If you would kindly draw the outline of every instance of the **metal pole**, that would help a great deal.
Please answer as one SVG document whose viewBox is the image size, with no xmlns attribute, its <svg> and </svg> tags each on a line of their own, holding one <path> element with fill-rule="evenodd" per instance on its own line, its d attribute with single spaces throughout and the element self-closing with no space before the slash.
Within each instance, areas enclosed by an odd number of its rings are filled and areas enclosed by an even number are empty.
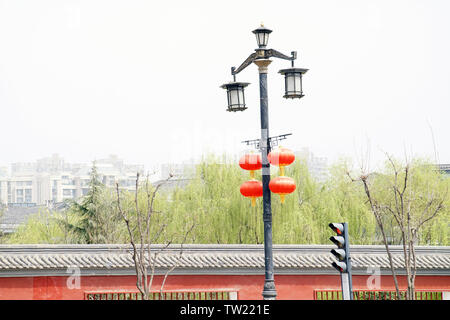
<svg viewBox="0 0 450 320">
<path fill-rule="evenodd" d="M 261 136 L 261 141 L 260 145 L 262 156 L 262 173 L 263 195 L 263 210 L 264 232 L 265 275 L 265 280 L 262 295 L 264 300 L 275 300 L 277 293 L 275 288 L 273 266 L 272 243 L 272 224 L 271 201 L 271 193 L 269 188 L 270 176 L 270 164 L 267 157 L 270 150 L 268 115 L 267 73 L 268 67 L 272 60 L 257 60 L 253 62 L 258 66 L 259 73 L 260 95 Z"/>
<path fill-rule="evenodd" d="M 348 273 L 342 273 L 340 274 L 341 278 L 341 284 L 342 296 L 343 300 L 351 300 L 351 296 L 349 286 L 349 280 Z"/>
<path fill-rule="evenodd" d="M 347 291 L 348 289 L 349 300 L 353 300 L 352 287 L 352 280 L 351 261 L 349 245 L 349 239 L 348 224 L 349 223 L 345 222 L 343 223 L 344 227 L 345 251 L 346 253 L 345 260 L 347 268 L 345 275 L 346 277 L 347 275 Z"/>
</svg>

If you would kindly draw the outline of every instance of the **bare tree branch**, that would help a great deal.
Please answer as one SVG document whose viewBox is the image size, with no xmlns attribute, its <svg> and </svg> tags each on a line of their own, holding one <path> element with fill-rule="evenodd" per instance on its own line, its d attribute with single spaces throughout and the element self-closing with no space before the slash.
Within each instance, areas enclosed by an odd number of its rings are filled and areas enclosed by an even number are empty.
<svg viewBox="0 0 450 320">
<path fill-rule="evenodd" d="M 154 220 L 152 217 L 156 212 L 164 219 L 165 217 L 164 212 L 155 210 L 156 198 L 158 192 L 163 185 L 168 182 L 173 175 L 171 175 L 164 181 L 160 183 L 152 190 L 149 184 L 149 178 L 148 174 L 144 185 L 147 198 L 146 203 L 147 208 L 144 213 L 140 207 L 139 194 L 139 173 L 137 173 L 136 182 L 136 189 L 134 195 L 134 208 L 136 212 L 135 220 L 131 221 L 128 215 L 122 207 L 119 186 L 116 182 L 117 200 L 118 209 L 126 225 L 133 250 L 133 259 L 135 266 L 137 279 L 136 286 L 142 294 L 145 299 L 149 299 L 159 255 L 172 244 L 173 239 L 164 239 L 165 245 L 157 250 L 152 249 L 153 243 L 159 240 L 164 233 L 168 224 L 163 222 L 157 225 L 161 219 Z M 178 266 L 178 261 L 166 271 L 160 291 L 162 291 L 168 275 L 172 271 Z M 194 222 L 185 235 L 181 247 L 180 256 L 182 253 L 182 246 L 195 225 Z M 139 241 L 139 248 L 136 242 L 136 236 Z M 148 274 L 150 268 L 150 275 Z"/>
<path fill-rule="evenodd" d="M 184 236 L 184 238 L 182 242 L 181 242 L 179 255 L 177 260 L 175 264 L 169 269 L 166 272 L 163 279 L 160 289 L 160 295 L 162 296 L 164 286 L 166 282 L 168 276 L 170 272 L 172 272 L 177 266 L 178 268 L 179 263 L 181 260 L 183 252 L 183 246 L 186 241 L 188 236 L 195 226 L 195 221 L 187 231 Z"/>
<path fill-rule="evenodd" d="M 415 173 L 417 169 L 410 164 L 407 159 L 406 164 L 398 167 L 392 157 L 386 154 L 388 161 L 393 172 L 393 179 L 386 177 L 387 181 L 391 181 L 389 187 L 383 184 L 381 186 L 387 190 L 392 190 L 391 195 L 373 195 L 368 180 L 369 173 L 362 173 L 359 179 L 353 179 L 347 171 L 347 174 L 352 181 L 362 181 L 369 205 L 382 234 L 389 260 L 397 292 L 397 296 L 399 296 L 398 284 L 396 279 L 395 272 L 385 232 L 384 224 L 382 216 L 389 216 L 393 217 L 399 228 L 403 250 L 404 265 L 406 270 L 407 284 L 407 299 L 415 299 L 415 281 L 417 266 L 415 247 L 421 227 L 435 217 L 444 209 L 444 205 L 448 190 L 447 188 L 445 192 L 438 191 L 437 187 L 428 188 L 426 191 L 417 191 Z"/>
<path fill-rule="evenodd" d="M 368 198 L 369 203 L 371 208 L 371 210 L 375 217 L 383 237 L 383 242 L 384 242 L 389 261 L 390 267 L 393 277 L 397 295 L 398 298 L 400 293 L 399 289 L 397 277 L 395 271 L 392 255 L 390 251 L 386 235 L 384 230 L 384 226 L 381 217 L 378 204 L 376 205 L 375 201 L 372 197 L 369 186 L 367 181 L 368 177 L 368 174 L 363 175 L 359 178 L 363 183 L 365 192 Z M 355 182 L 356 180 L 351 179 Z"/>
<path fill-rule="evenodd" d="M 134 261 L 137 278 L 137 282 L 136 285 L 138 289 L 145 298 L 145 299 L 149 299 L 147 294 L 142 286 L 142 271 L 140 267 L 139 260 L 137 256 L 137 250 L 134 238 L 133 233 L 130 227 L 130 222 L 128 217 L 122 209 L 120 198 L 120 194 L 119 185 L 117 181 L 116 183 L 117 199 L 118 208 L 119 212 L 124 220 L 126 224 L 130 239 L 130 242 L 133 248 L 133 261 Z"/>
</svg>

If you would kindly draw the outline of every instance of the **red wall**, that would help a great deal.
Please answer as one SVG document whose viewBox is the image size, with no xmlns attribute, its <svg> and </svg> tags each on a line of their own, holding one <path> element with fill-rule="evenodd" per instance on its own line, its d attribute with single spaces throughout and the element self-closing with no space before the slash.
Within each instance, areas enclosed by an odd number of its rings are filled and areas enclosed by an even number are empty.
<svg viewBox="0 0 450 320">
<path fill-rule="evenodd" d="M 86 291 L 136 291 L 136 276 L 82 276 L 79 289 L 70 289 L 67 285 L 67 276 L 49 276 L 47 277 L 0 277 L 0 299 L 49 299 L 56 300 L 83 299 Z M 169 275 L 165 285 L 165 290 L 223 290 L 238 291 L 238 299 L 262 299 L 261 293 L 264 281 L 264 276 L 234 275 Z M 340 290 L 340 277 L 336 275 L 275 275 L 275 283 L 279 299 L 314 299 L 314 290 L 321 289 Z M 450 276 L 416 276 L 416 290 L 435 290 L 450 291 Z M 352 280 L 354 290 L 367 290 L 367 275 L 353 275 Z M 381 290 L 396 290 L 391 276 L 381 276 Z M 163 277 L 157 275 L 154 280 L 153 289 L 158 291 Z M 398 277 L 400 288 L 406 288 L 406 277 Z"/>
</svg>

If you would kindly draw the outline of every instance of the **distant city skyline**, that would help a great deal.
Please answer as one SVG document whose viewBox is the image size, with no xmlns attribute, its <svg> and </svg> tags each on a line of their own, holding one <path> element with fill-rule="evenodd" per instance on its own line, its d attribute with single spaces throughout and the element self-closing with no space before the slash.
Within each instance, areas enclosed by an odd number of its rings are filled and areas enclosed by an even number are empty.
<svg viewBox="0 0 450 320">
<path fill-rule="evenodd" d="M 27 207 L 45 205 L 51 207 L 68 199 L 77 199 L 87 194 L 90 188 L 89 184 L 93 163 L 70 163 L 56 153 L 48 157 L 45 157 L 32 162 L 15 162 L 7 166 L 0 167 L 0 205 Z M 117 182 L 122 189 L 135 190 L 137 172 L 143 178 L 148 172 L 142 164 L 128 164 L 122 159 L 116 155 L 109 155 L 109 157 L 95 161 L 99 181 L 109 187 L 114 187 Z M 149 176 L 149 180 L 153 183 L 173 176 L 173 180 L 188 180 L 195 176 L 195 168 L 199 160 L 193 160 L 162 164 L 158 170 Z M 317 157 L 306 148 L 295 150 L 296 158 L 305 160 L 312 177 L 320 181 L 324 181 L 328 175 L 327 158 Z"/>
<path fill-rule="evenodd" d="M 53 154 L 52 156 L 39 159 L 33 162 L 21 162 L 11 163 L 8 172 L 0 172 L 0 204 L 25 206 L 38 205 L 46 205 L 51 206 L 69 199 L 77 199 L 87 194 L 90 188 L 89 184 L 92 170 L 92 164 L 86 163 L 72 163 L 68 162 L 57 154 Z M 99 159 L 96 163 L 97 172 L 99 181 L 109 187 L 114 187 L 117 182 L 122 189 L 135 190 L 136 173 L 143 174 L 144 166 L 136 164 L 127 164 L 121 159 L 115 155 L 111 155 L 107 158 L 103 159 Z"/>
</svg>

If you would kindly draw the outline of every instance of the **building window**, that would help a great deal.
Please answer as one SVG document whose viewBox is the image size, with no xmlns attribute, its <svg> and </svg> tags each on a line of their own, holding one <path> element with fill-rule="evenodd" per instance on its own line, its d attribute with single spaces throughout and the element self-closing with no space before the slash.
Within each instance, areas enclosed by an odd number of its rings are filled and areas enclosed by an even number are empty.
<svg viewBox="0 0 450 320">
<path fill-rule="evenodd" d="M 25 203 L 31 203 L 32 201 L 32 190 L 30 189 L 25 189 Z"/>
<path fill-rule="evenodd" d="M 63 189 L 63 196 L 68 197 L 73 197 L 73 190 L 69 189 Z"/>
</svg>

